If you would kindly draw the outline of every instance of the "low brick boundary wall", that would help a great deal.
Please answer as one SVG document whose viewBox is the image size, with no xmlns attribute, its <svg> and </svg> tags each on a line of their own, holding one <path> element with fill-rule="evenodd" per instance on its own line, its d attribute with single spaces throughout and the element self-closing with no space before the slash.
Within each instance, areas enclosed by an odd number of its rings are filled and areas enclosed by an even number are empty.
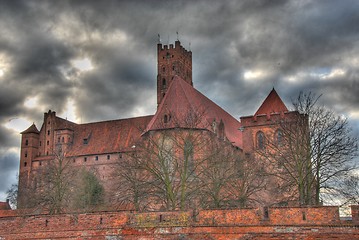
<svg viewBox="0 0 359 240">
<path fill-rule="evenodd" d="M 28 211 L 0 211 L 0 239 L 104 239 L 108 240 L 125 239 L 247 239 L 359 239 L 359 226 L 357 222 L 347 223 L 340 222 L 338 207 L 293 208 L 284 207 L 280 208 L 217 210 L 158 212 L 134 212 L 128 211 L 60 214 L 61 215 L 49 215 Z"/>
</svg>

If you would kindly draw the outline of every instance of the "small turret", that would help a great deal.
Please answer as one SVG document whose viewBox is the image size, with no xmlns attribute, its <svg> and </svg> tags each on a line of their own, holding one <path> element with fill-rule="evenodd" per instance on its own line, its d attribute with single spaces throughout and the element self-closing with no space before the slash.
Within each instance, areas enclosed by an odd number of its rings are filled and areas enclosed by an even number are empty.
<svg viewBox="0 0 359 240">
<path fill-rule="evenodd" d="M 18 187 L 19 185 L 18 198 L 18 208 L 23 208 L 26 204 L 26 197 L 23 190 L 28 187 L 30 183 L 29 178 L 30 180 L 30 173 L 32 169 L 32 162 L 34 158 L 38 155 L 39 147 L 39 137 L 40 133 L 34 123 L 29 128 L 22 132 L 21 133 L 22 136 L 21 141 L 20 163 L 19 172 L 19 180 Z"/>
<path fill-rule="evenodd" d="M 36 157 L 38 153 L 39 143 L 39 131 L 35 125 L 36 124 L 32 124 L 29 128 L 22 132 L 21 131 L 22 136 L 21 145 L 20 168 L 20 172 L 28 171 L 28 173 L 31 169 L 31 161 Z"/>
</svg>

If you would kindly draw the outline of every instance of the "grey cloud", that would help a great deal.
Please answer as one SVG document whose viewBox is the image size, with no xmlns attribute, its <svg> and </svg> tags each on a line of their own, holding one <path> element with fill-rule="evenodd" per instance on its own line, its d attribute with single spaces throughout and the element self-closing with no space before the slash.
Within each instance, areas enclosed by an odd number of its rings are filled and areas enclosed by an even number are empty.
<svg viewBox="0 0 359 240">
<path fill-rule="evenodd" d="M 0 160 L 0 193 L 4 194 L 13 183 L 16 183 L 16 173 L 19 167 L 19 163 L 18 156 L 15 154 L 6 154 L 6 152 L 1 151 Z"/>
</svg>

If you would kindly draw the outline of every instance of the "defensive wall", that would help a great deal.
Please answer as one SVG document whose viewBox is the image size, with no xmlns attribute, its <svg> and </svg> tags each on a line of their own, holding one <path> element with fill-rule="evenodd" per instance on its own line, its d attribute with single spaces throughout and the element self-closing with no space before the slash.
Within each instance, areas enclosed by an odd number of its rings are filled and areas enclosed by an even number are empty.
<svg viewBox="0 0 359 240">
<path fill-rule="evenodd" d="M 104 239 L 108 240 L 123 239 L 247 239 L 287 239 L 305 239 L 309 240 L 320 239 L 348 239 L 352 240 L 359 239 L 359 206 L 352 206 L 352 221 L 341 221 L 339 217 L 339 211 L 337 207 L 299 207 L 295 208 L 291 207 L 221 210 L 202 210 L 166 212 L 107 211 L 88 213 L 73 213 L 54 215 L 43 214 L 24 210 L 0 210 L 0 239 Z"/>
</svg>

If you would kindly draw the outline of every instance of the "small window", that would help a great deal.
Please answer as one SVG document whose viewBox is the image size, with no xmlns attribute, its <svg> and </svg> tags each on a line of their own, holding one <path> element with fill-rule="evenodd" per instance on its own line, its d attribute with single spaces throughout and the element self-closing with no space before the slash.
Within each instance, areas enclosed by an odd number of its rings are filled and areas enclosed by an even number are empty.
<svg viewBox="0 0 359 240">
<path fill-rule="evenodd" d="M 50 121 L 48 121 L 48 124 L 50 124 Z"/>
<path fill-rule="evenodd" d="M 98 156 L 97 157 L 96 155 L 95 160 L 98 161 Z"/>
<path fill-rule="evenodd" d="M 46 155 L 49 155 L 49 152 L 47 150 Z"/>
<path fill-rule="evenodd" d="M 84 145 L 88 144 L 88 139 L 86 138 L 83 139 L 83 144 L 86 144 Z"/>
<path fill-rule="evenodd" d="M 48 130 L 47 133 L 47 135 L 50 135 L 50 130 Z"/>
<path fill-rule="evenodd" d="M 164 78 L 163 77 L 162 82 L 163 87 L 166 87 L 166 79 Z"/>
<path fill-rule="evenodd" d="M 269 212 L 268 207 L 264 207 L 263 212 L 264 210 L 264 219 L 269 219 Z"/>
<path fill-rule="evenodd" d="M 121 160 L 122 158 L 122 154 L 120 152 L 119 157 Z"/>
<path fill-rule="evenodd" d="M 64 137 L 62 137 L 62 143 L 64 143 Z"/>
<path fill-rule="evenodd" d="M 278 146 L 281 146 L 283 143 L 283 134 L 282 130 L 278 129 L 275 134 L 276 139 L 275 140 Z"/>
<path fill-rule="evenodd" d="M 264 149 L 265 147 L 265 137 L 263 132 L 259 131 L 257 134 L 257 148 L 260 149 Z"/>
<path fill-rule="evenodd" d="M 107 155 L 107 160 L 111 159 L 110 158 L 110 155 Z"/>
<path fill-rule="evenodd" d="M 47 145 L 49 145 L 49 141 L 47 141 Z"/>
<path fill-rule="evenodd" d="M 87 162 L 87 157 L 84 157 L 84 162 Z"/>
<path fill-rule="evenodd" d="M 26 158 L 27 158 L 27 154 L 28 155 L 26 151 L 24 155 L 25 157 Z"/>
<path fill-rule="evenodd" d="M 175 70 L 175 65 L 173 65 L 172 68 L 172 70 Z"/>
<path fill-rule="evenodd" d="M 24 162 L 24 167 L 28 166 L 27 165 L 27 162 Z"/>
<path fill-rule="evenodd" d="M 164 123 L 167 123 L 168 121 L 168 116 L 166 115 L 164 115 Z"/>
<path fill-rule="evenodd" d="M 73 163 L 77 162 L 76 161 L 75 157 L 73 160 Z"/>
<path fill-rule="evenodd" d="M 58 143 L 60 143 L 60 137 L 58 137 Z"/>
<path fill-rule="evenodd" d="M 163 72 L 166 72 L 164 71 L 166 70 L 164 66 L 162 69 Z"/>
<path fill-rule="evenodd" d="M 42 166 L 42 161 L 39 161 L 39 166 Z"/>
<path fill-rule="evenodd" d="M 28 140 L 26 138 L 25 145 L 28 146 Z"/>
</svg>

